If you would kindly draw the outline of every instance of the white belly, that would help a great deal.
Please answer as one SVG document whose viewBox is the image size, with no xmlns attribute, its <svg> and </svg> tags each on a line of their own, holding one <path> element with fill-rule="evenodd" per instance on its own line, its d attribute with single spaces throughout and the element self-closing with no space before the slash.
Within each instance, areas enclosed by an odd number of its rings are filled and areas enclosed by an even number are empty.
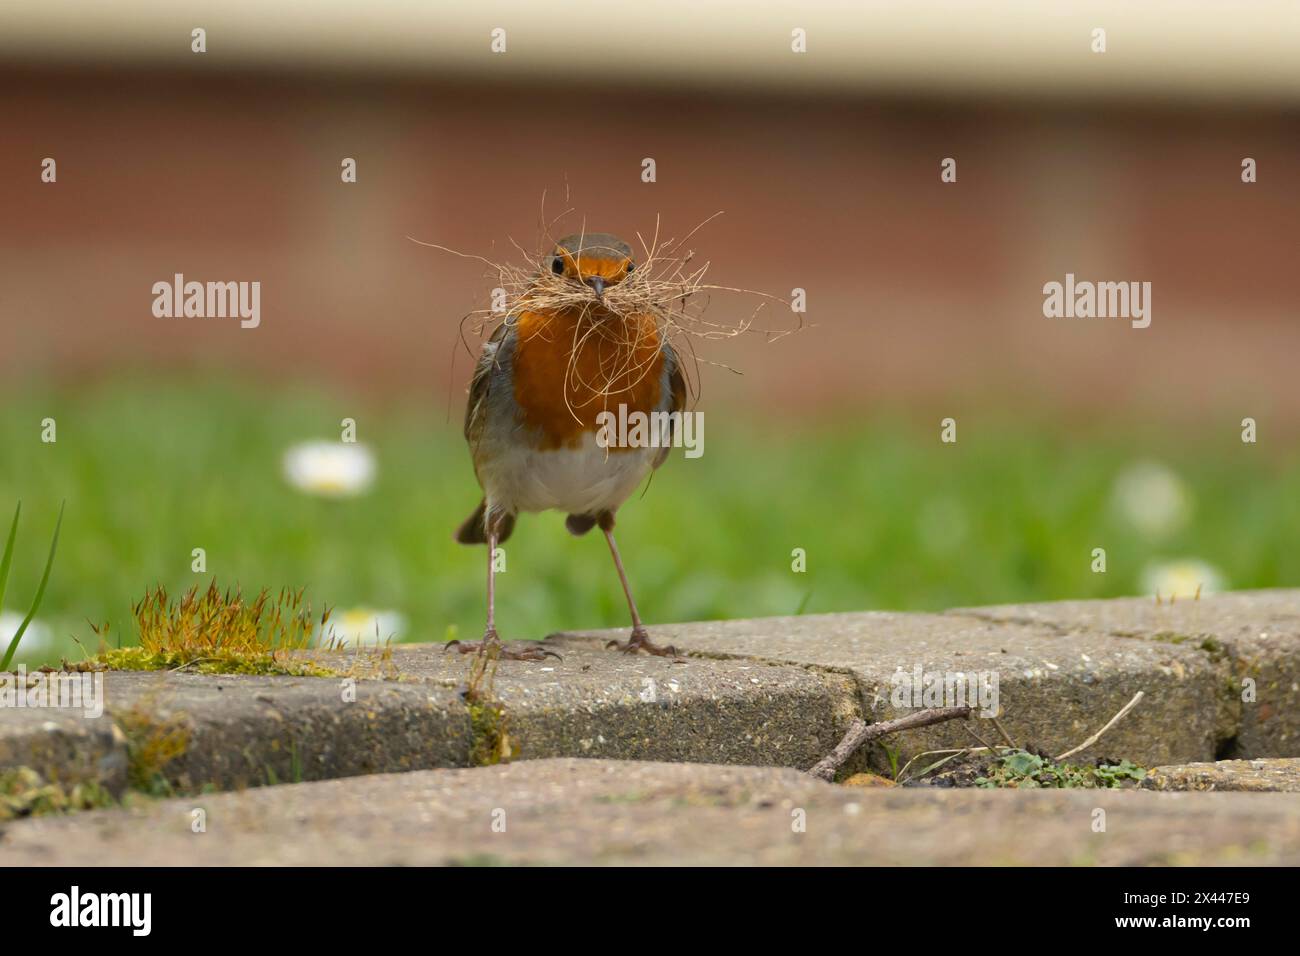
<svg viewBox="0 0 1300 956">
<path fill-rule="evenodd" d="M 581 448 L 545 450 L 530 449 L 517 446 L 492 457 L 492 464 L 480 473 L 489 507 L 512 511 L 536 512 L 554 509 L 572 514 L 591 515 L 615 509 L 633 493 L 652 468 L 658 448 L 638 448 L 616 451 L 599 447 L 594 434 L 587 434 Z"/>
</svg>

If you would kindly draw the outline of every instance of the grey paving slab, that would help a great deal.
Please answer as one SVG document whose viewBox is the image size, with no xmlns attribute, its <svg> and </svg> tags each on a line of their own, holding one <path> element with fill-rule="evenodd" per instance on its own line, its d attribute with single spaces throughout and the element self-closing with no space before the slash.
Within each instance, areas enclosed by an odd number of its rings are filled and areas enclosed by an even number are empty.
<svg viewBox="0 0 1300 956">
<path fill-rule="evenodd" d="M 491 696 L 503 717 L 488 730 L 465 696 L 472 658 L 432 645 L 398 646 L 383 667 L 372 657 L 317 655 L 357 679 L 209 676 L 186 672 L 105 674 L 105 715 L 90 720 L 70 711 L 0 708 L 0 766 L 28 766 L 58 783 L 97 778 L 118 793 L 156 736 L 180 727 L 185 743 L 158 772 L 179 793 L 482 763 L 485 738 L 525 759 L 585 757 L 807 768 L 830 751 L 854 717 L 881 721 L 951 700 L 899 693 L 913 683 L 963 675 L 977 692 L 965 699 L 982 708 L 992 681 L 1002 725 L 1016 743 L 1058 753 L 1087 739 L 1140 690 L 1142 703 L 1076 761 L 1120 756 L 1150 767 L 1206 762 L 1227 754 L 1257 757 L 1294 756 L 1300 709 L 1300 617 L 1295 590 L 1226 595 L 1171 606 L 1136 600 L 994 607 L 939 614 L 862 613 L 673 625 L 653 628 L 656 639 L 680 646 L 685 660 L 624 656 L 603 646 L 623 631 L 556 634 L 546 644 L 564 657 L 540 662 L 500 661 L 492 681 Z M 988 720 L 977 718 L 908 732 L 870 746 L 843 770 L 882 770 L 930 750 L 999 738 Z M 1243 701 L 1243 681 L 1256 696 Z"/>
<path fill-rule="evenodd" d="M 1148 772 L 1142 783 L 1143 788 L 1154 790 L 1275 792 L 1300 793 L 1300 758 L 1275 758 L 1271 759 L 1229 760 L 1154 768 Z"/>
<path fill-rule="evenodd" d="M 875 612 L 668 625 L 654 628 L 655 640 L 674 644 L 695 659 L 702 657 L 766 661 L 849 675 L 855 680 L 865 719 L 888 720 L 929 704 L 925 698 L 896 693 L 932 678 L 939 680 L 961 673 L 977 686 L 980 673 L 996 684 L 1001 723 L 1016 743 L 1059 753 L 1086 740 L 1141 690 L 1145 699 L 1094 748 L 1079 755 L 1080 761 L 1105 756 L 1124 757 L 1146 765 L 1212 759 L 1223 742 L 1236 734 L 1236 711 L 1226 693 L 1228 664 L 1188 645 L 1131 640 L 1094 630 L 946 615 Z M 910 732 L 893 740 L 900 760 L 922 751 L 968 745 L 975 741 L 958 722 Z M 569 632 L 547 638 L 554 647 L 597 647 L 622 632 Z M 876 744 L 870 751 L 871 766 L 882 770 L 889 761 L 884 747 Z M 982 738 L 992 741 L 997 732 L 985 718 L 970 723 Z"/>
<path fill-rule="evenodd" d="M 17 821 L 0 830 L 0 865 L 350 865 L 639 864 L 792 865 L 835 864 L 910 865 L 1236 865 L 1300 863 L 1300 797 L 1291 794 L 1183 793 L 1084 791 L 865 790 L 822 783 L 790 769 L 567 759 L 520 762 L 499 767 L 377 775 L 156 802 L 141 807 Z"/>
<path fill-rule="evenodd" d="M 181 792 L 235 788 L 363 774 L 470 765 L 484 729 L 473 719 L 465 697 L 472 657 L 444 652 L 443 644 L 396 647 L 386 672 L 396 680 L 198 675 L 191 673 L 105 673 L 105 715 L 93 721 L 65 711 L 0 711 L 0 766 L 28 765 L 49 779 L 82 776 L 111 753 L 120 771 L 145 742 L 179 730 L 185 739 L 180 754 L 158 768 L 171 787 Z M 700 660 L 678 665 L 664 659 L 632 659 L 614 652 L 575 649 L 558 662 L 500 661 L 490 686 L 505 716 L 497 729 L 518 757 L 579 756 L 810 766 L 834 746 L 852 718 L 855 701 L 852 682 L 843 676 L 753 662 Z M 356 663 L 350 657 L 316 655 L 345 671 Z M 362 667 L 360 673 L 378 673 L 378 667 Z"/>
<path fill-rule="evenodd" d="M 1141 641 L 1171 644 L 1195 649 L 1212 660 L 1226 662 L 1230 671 L 1225 681 L 1225 699 L 1236 714 L 1236 728 L 1222 755 L 1247 757 L 1300 756 L 1300 590 L 1281 589 L 1227 593 L 1160 604 L 1149 598 L 1061 602 L 959 609 L 949 613 L 1000 622 L 1017 622 L 1075 632 L 1085 630 Z"/>
<path fill-rule="evenodd" d="M 125 738 L 112 722 L 88 720 L 75 711 L 44 709 L 36 710 L 8 708 L 0 711 L 0 768 L 23 766 L 32 768 L 46 780 L 68 787 L 87 781 L 98 781 L 114 794 L 120 794 L 126 787 L 127 755 Z"/>
</svg>

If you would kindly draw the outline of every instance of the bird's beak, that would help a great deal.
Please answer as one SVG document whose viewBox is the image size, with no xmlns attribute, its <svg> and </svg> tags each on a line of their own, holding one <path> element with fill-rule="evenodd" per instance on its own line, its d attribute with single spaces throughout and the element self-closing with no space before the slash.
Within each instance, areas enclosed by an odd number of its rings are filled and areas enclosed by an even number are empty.
<svg viewBox="0 0 1300 956">
<path fill-rule="evenodd" d="M 605 281 L 602 277 L 594 276 L 587 280 L 589 285 L 593 288 L 598 299 L 603 299 L 603 295 L 605 288 Z"/>
</svg>

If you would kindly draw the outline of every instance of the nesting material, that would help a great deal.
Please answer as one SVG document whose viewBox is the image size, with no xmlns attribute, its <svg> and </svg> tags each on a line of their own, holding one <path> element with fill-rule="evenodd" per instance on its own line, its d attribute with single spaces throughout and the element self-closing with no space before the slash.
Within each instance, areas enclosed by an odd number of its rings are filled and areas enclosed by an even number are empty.
<svg viewBox="0 0 1300 956">
<path fill-rule="evenodd" d="M 728 365 L 699 357 L 695 342 L 730 339 L 748 333 L 762 334 L 771 342 L 802 328 L 802 316 L 794 312 L 791 327 L 780 329 L 759 328 L 756 323 L 765 306 L 789 302 L 761 292 L 708 283 L 709 262 L 697 263 L 688 243 L 703 224 L 681 239 L 661 238 L 657 222 L 655 234 L 647 241 L 639 232 L 636 237 L 641 249 L 633 272 L 599 296 L 590 286 L 546 268 L 546 260 L 556 244 L 549 238 L 532 254 L 515 244 L 520 257 L 518 262 L 497 262 L 428 243 L 419 243 L 482 262 L 495 285 L 493 307 L 470 312 L 462 322 L 462 339 L 466 331 L 479 338 L 502 323 L 514 323 L 523 312 L 577 314 L 571 362 L 565 392 L 585 404 L 631 388 L 653 367 L 659 337 L 665 338 L 684 358 L 683 367 L 693 394 L 695 390 L 688 366 L 711 364 L 737 371 Z M 760 300 L 733 322 L 708 319 L 704 314 L 716 293 Z M 598 380 L 579 379 L 576 358 L 589 345 L 597 345 L 602 359 Z"/>
</svg>

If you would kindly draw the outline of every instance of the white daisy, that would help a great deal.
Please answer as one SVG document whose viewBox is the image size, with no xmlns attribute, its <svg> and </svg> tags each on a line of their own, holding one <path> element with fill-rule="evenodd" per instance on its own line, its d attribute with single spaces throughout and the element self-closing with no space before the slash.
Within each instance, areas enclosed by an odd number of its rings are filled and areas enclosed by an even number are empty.
<svg viewBox="0 0 1300 956">
<path fill-rule="evenodd" d="M 283 468 L 286 479 L 292 486 L 305 493 L 334 498 L 348 497 L 360 495 L 370 487 L 375 478 L 376 462 L 372 452 L 364 445 L 338 442 L 316 441 L 294 445 L 284 455 Z"/>
<path fill-rule="evenodd" d="M 1167 562 L 1153 562 L 1147 565 L 1142 574 L 1142 591 L 1149 595 L 1158 595 L 1163 599 L 1188 599 L 1213 593 L 1224 589 L 1226 585 L 1225 579 L 1220 571 L 1207 563 L 1196 559 L 1183 559 Z"/>
<path fill-rule="evenodd" d="M 328 643 L 331 637 L 338 646 L 385 645 L 391 638 L 393 642 L 398 641 L 406 630 L 406 622 L 402 613 L 391 610 L 381 610 L 365 607 L 358 607 L 332 612 L 321 637 L 321 643 Z"/>
</svg>

